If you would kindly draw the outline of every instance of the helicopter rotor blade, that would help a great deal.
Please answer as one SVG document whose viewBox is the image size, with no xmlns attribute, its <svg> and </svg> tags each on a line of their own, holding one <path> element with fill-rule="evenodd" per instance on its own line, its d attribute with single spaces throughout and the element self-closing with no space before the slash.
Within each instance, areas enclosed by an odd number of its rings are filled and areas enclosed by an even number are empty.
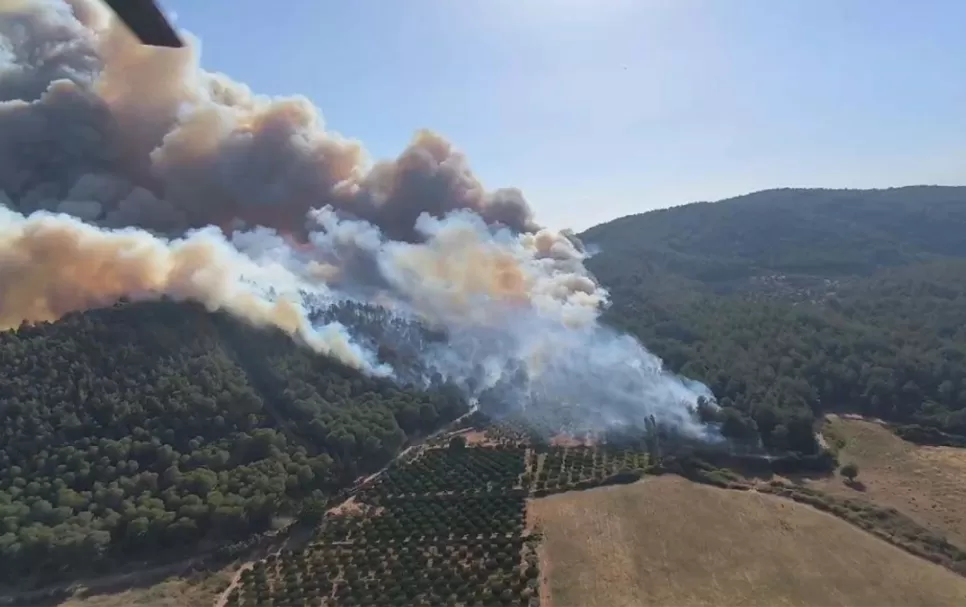
<svg viewBox="0 0 966 607">
<path fill-rule="evenodd" d="M 181 48 L 185 45 L 154 0 L 104 0 L 120 19 L 144 45 L 174 48 Z"/>
</svg>

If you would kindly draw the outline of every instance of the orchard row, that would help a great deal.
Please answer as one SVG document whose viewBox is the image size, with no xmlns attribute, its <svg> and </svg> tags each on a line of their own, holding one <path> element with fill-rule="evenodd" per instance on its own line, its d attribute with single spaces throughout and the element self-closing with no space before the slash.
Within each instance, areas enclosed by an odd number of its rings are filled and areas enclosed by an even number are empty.
<svg viewBox="0 0 966 607">
<path fill-rule="evenodd" d="M 521 537 L 500 537 L 484 540 L 398 542 L 339 544 L 316 543 L 304 550 L 282 554 L 257 563 L 254 568 L 243 573 L 238 587 L 229 596 L 227 605 L 277 606 L 314 605 L 492 605 L 530 606 L 536 604 L 539 573 L 536 555 L 531 543 Z"/>
<path fill-rule="evenodd" d="M 603 445 L 567 447 L 537 441 L 526 427 L 508 422 L 484 427 L 485 444 L 467 444 L 464 433 L 457 433 L 392 464 L 386 471 L 360 487 L 352 499 L 342 507 L 325 515 L 307 548 L 270 557 L 244 573 L 228 597 L 227 606 L 350 605 L 501 605 L 517 607 L 538 607 L 539 569 L 535 548 L 536 539 L 526 528 L 527 497 L 632 479 L 647 466 L 647 454 Z"/>
</svg>

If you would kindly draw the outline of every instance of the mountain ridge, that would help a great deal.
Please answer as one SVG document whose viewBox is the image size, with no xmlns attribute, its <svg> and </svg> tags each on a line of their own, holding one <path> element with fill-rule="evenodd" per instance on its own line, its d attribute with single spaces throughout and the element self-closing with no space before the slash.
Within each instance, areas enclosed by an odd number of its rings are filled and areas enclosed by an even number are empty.
<svg viewBox="0 0 966 607">
<path fill-rule="evenodd" d="M 610 272 L 607 264 L 632 258 L 651 266 L 653 270 L 713 286 L 767 271 L 822 276 L 864 275 L 878 268 L 950 256 L 966 257 L 966 244 L 956 228 L 966 224 L 966 186 L 910 186 L 877 190 L 788 188 L 765 190 L 714 202 L 698 202 L 614 219 L 585 230 L 578 237 L 599 251 L 587 264 L 605 284 L 622 278 Z"/>
</svg>

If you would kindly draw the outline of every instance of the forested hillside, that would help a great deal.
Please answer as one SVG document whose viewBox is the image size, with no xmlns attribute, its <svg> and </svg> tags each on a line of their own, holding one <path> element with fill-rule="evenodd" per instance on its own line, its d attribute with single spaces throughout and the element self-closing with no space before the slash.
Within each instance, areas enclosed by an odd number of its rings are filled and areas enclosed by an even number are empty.
<svg viewBox="0 0 966 607">
<path fill-rule="evenodd" d="M 0 333 L 0 523 L 0 579 L 10 581 L 29 574 L 51 579 L 62 571 L 107 570 L 125 559 L 193 547 L 203 540 L 240 537 L 268 527 L 275 515 L 297 512 L 302 499 L 324 500 L 361 474 L 379 469 L 408 441 L 460 415 L 466 407 L 456 394 L 411 392 L 382 380 L 374 380 L 294 345 L 287 336 L 245 327 L 227 316 L 208 314 L 203 308 L 184 304 L 157 303 L 128 305 L 69 316 L 59 322 Z"/>
<path fill-rule="evenodd" d="M 781 189 L 764 191 L 714 203 L 698 203 L 618 219 L 594 227 L 580 235 L 585 242 L 598 244 L 602 249 L 592 265 L 606 285 L 623 278 L 620 268 L 631 259 L 638 262 L 629 272 L 640 273 L 642 264 L 648 269 L 719 286 L 738 279 L 775 273 L 832 277 L 865 274 L 884 266 L 895 266 L 947 256 L 966 257 L 966 242 L 961 231 L 966 224 L 966 187 L 915 186 L 882 190 Z"/>
<path fill-rule="evenodd" d="M 695 204 L 621 219 L 590 229 L 580 237 L 601 249 L 588 265 L 612 291 L 614 304 L 607 314 L 609 321 L 637 335 L 673 369 L 707 382 L 725 407 L 722 416 L 727 434 L 754 442 L 760 437 L 768 447 L 809 452 L 816 448 L 810 429 L 817 415 L 825 411 L 853 411 L 966 435 L 966 385 L 963 370 L 966 340 L 966 188 L 914 187 L 872 191 L 770 190 L 713 204 Z"/>
</svg>

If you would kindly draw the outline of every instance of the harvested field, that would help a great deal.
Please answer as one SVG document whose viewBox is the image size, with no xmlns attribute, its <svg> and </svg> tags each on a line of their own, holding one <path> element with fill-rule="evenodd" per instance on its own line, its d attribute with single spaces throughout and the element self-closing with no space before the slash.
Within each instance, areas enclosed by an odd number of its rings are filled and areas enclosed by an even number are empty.
<svg viewBox="0 0 966 607">
<path fill-rule="evenodd" d="M 810 480 L 805 481 L 806 486 L 837 495 L 867 499 L 881 506 L 893 507 L 933 531 L 945 536 L 954 544 L 966 548 L 966 468 L 966 450 L 949 447 L 920 446 L 902 440 L 880 423 L 829 415 L 822 433 L 832 447 L 838 449 L 840 463 L 854 462 L 859 466 L 858 484 L 853 487 L 846 485 L 840 477 Z"/>
<path fill-rule="evenodd" d="M 532 501 L 531 510 L 538 529 L 545 534 L 542 556 L 548 559 L 542 568 L 548 577 L 549 599 L 553 607 L 643 605 L 962 605 L 966 595 L 966 580 L 943 568 L 916 557 L 837 518 L 800 504 L 765 494 L 717 489 L 668 476 L 629 485 L 562 494 Z"/>
</svg>

